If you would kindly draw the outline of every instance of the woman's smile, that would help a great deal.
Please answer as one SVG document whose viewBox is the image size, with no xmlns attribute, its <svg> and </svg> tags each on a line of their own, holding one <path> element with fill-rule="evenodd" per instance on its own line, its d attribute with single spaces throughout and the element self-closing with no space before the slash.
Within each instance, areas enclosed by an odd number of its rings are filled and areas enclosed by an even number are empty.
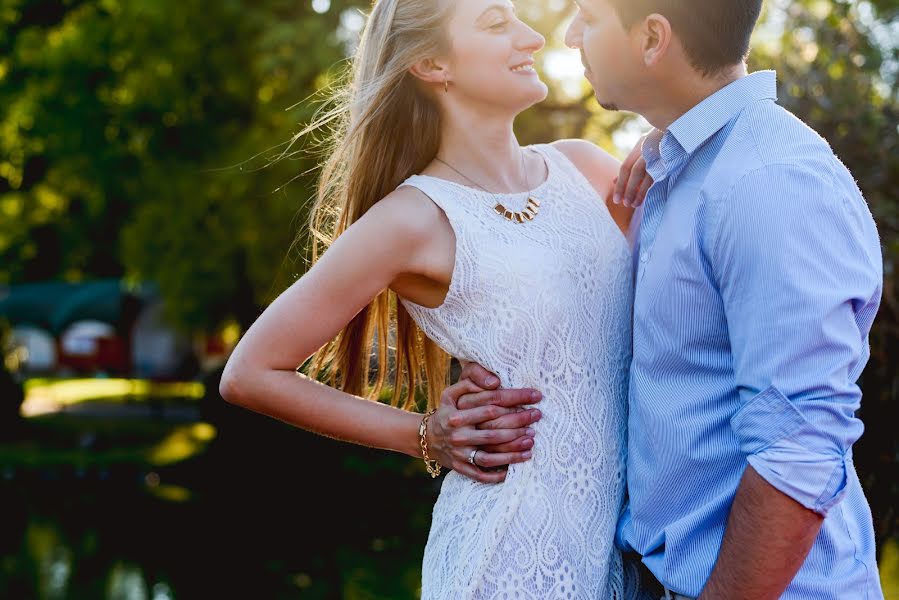
<svg viewBox="0 0 899 600">
<path fill-rule="evenodd" d="M 536 71 L 533 66 L 534 65 L 533 61 L 529 61 L 512 67 L 510 69 L 513 73 L 529 75 L 535 75 Z"/>
</svg>

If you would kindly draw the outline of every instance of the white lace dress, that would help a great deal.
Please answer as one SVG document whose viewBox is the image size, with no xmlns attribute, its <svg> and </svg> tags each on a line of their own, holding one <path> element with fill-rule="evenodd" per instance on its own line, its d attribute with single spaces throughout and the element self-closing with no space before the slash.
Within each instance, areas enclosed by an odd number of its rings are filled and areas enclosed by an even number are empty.
<svg viewBox="0 0 899 600">
<path fill-rule="evenodd" d="M 612 544 L 625 490 L 627 376 L 631 350 L 632 271 L 629 245 L 591 185 L 563 153 L 548 145 L 531 146 L 544 157 L 550 175 L 531 195 L 542 203 L 534 221 L 514 225 L 492 210 L 499 200 L 512 210 L 524 209 L 525 194 L 493 194 L 430 176 L 413 175 L 403 185 L 416 186 L 444 210 L 455 232 L 457 246 L 453 276 L 445 303 L 434 310 L 404 301 L 406 308 L 425 333 L 454 357 L 477 362 L 498 375 L 506 388 L 536 388 L 544 393 L 532 461 L 511 466 L 504 484 L 481 484 L 451 471 L 445 478 L 434 511 L 423 563 L 422 599 L 584 599 L 622 600 L 625 579 L 620 555 Z"/>
</svg>

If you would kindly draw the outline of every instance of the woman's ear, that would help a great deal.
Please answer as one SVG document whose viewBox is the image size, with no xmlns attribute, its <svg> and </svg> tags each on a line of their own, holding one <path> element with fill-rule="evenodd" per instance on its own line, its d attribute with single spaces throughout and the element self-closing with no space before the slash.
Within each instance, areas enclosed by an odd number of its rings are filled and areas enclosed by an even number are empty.
<svg viewBox="0 0 899 600">
<path fill-rule="evenodd" d="M 642 23 L 641 30 L 642 41 L 641 47 L 644 63 L 647 67 L 657 66 L 667 54 L 673 40 L 673 31 L 667 18 L 659 14 L 654 13 L 647 16 Z"/>
<path fill-rule="evenodd" d="M 438 84 L 442 84 L 449 79 L 449 74 L 445 64 L 441 61 L 428 58 L 420 61 L 413 65 L 409 70 L 412 75 L 425 82 Z"/>
</svg>

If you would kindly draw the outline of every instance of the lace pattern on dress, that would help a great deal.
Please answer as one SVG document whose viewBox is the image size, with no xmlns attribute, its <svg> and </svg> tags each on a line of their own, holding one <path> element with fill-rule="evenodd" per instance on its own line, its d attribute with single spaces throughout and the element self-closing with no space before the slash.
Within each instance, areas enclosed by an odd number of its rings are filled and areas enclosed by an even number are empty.
<svg viewBox="0 0 899 600">
<path fill-rule="evenodd" d="M 445 478 L 435 506 L 423 563 L 423 600 L 596 598 L 624 600 L 627 575 L 612 541 L 625 493 L 625 449 L 627 385 L 631 345 L 632 272 L 630 247 L 590 183 L 561 152 L 547 144 L 531 147 L 547 161 L 548 179 L 530 194 L 541 202 L 540 213 L 533 221 L 514 225 L 491 210 L 498 200 L 512 210 L 521 210 L 528 199 L 525 194 L 493 194 L 434 177 L 415 175 L 402 184 L 417 187 L 444 211 L 456 235 L 455 266 L 447 298 L 439 308 L 429 308 L 402 301 L 424 333 L 457 359 L 476 361 L 497 374 L 506 388 L 533 387 L 544 392 L 532 461 L 511 466 L 504 484 L 481 484 L 451 471 Z"/>
</svg>

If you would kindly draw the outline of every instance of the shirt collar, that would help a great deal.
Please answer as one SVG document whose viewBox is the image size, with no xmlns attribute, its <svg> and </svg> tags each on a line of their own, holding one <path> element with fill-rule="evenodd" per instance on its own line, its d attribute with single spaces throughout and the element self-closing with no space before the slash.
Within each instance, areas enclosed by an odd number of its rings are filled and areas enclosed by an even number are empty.
<svg viewBox="0 0 899 600">
<path fill-rule="evenodd" d="M 701 145 L 721 129 L 749 104 L 766 99 L 777 100 L 776 72 L 772 70 L 756 72 L 736 80 L 705 99 L 675 121 L 668 130 L 687 154 L 691 154 Z"/>
</svg>

